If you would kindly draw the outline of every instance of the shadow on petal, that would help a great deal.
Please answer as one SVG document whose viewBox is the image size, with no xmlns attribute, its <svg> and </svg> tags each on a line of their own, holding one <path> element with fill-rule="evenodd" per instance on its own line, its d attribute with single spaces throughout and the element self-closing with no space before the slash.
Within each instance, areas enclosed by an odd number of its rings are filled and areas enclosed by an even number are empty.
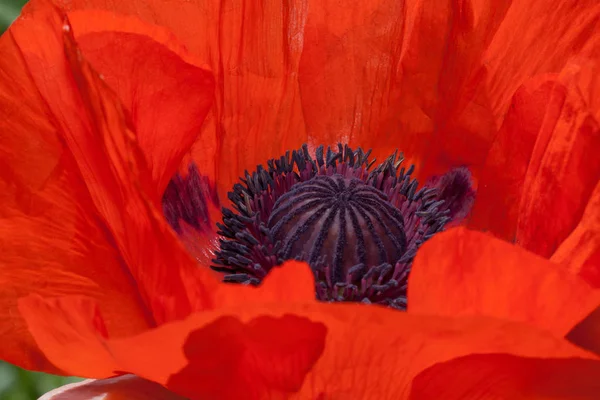
<svg viewBox="0 0 600 400">
<path fill-rule="evenodd" d="M 566 339 L 582 348 L 592 351 L 599 355 L 600 355 L 600 305 L 593 311 L 587 317 L 580 322 L 566 335 Z"/>
<path fill-rule="evenodd" d="M 575 358 L 529 358 L 503 354 L 474 354 L 434 365 L 420 373 L 413 381 L 410 399 L 415 400 L 441 399 L 448 400 L 505 399 L 568 399 L 591 400 L 597 399 L 600 392 L 600 361 Z"/>
</svg>

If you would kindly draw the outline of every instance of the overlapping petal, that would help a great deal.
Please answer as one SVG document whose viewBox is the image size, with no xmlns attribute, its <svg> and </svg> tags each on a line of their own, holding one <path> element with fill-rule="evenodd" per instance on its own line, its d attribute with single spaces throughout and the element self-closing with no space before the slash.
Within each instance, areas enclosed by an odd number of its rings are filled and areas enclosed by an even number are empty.
<svg viewBox="0 0 600 400">
<path fill-rule="evenodd" d="M 176 391 L 183 394 L 205 392 L 213 396 L 220 391 L 231 394 L 232 398 L 238 398 L 242 390 L 254 390 L 262 393 L 298 390 L 305 374 L 322 352 L 326 331 L 322 323 L 315 322 L 285 306 L 289 303 L 315 303 L 314 296 L 306 289 L 312 289 L 314 283 L 311 272 L 305 264 L 293 263 L 271 275 L 260 288 L 249 288 L 244 297 L 224 284 L 217 300 L 221 308 L 195 314 L 184 320 L 165 324 L 134 337 L 111 340 L 105 336 L 95 305 L 88 299 L 68 297 L 47 301 L 36 295 L 21 300 L 20 309 L 27 319 L 30 330 L 48 357 L 66 373 L 101 378 L 109 377 L 119 372 L 126 371 L 165 385 L 173 374 L 180 373 L 169 386 L 174 386 Z M 233 378 L 238 385 L 229 385 Z M 301 291 L 311 294 L 309 299 Z"/>
<path fill-rule="evenodd" d="M 593 0 L 574 3 L 563 0 L 552 6 L 546 1 L 510 0 L 498 2 L 440 0 L 436 2 L 372 0 L 341 8 L 336 1 L 244 2 L 177 1 L 167 8 L 159 1 L 132 1 L 115 4 L 104 0 L 60 0 L 69 9 L 105 9 L 139 17 L 146 21 L 167 27 L 188 46 L 192 52 L 209 61 L 217 76 L 217 106 L 202 134 L 206 149 L 215 150 L 218 158 L 229 160 L 220 164 L 223 183 L 227 188 L 242 171 L 303 142 L 330 144 L 341 140 L 366 147 L 373 146 L 379 158 L 399 147 L 422 167 L 418 171 L 424 175 L 442 173 L 444 168 L 461 164 L 479 167 L 517 87 L 535 74 L 560 71 L 574 55 L 597 57 L 599 43 L 592 31 L 600 11 Z M 514 35 L 517 31 L 532 32 L 527 36 Z M 264 141 L 265 134 L 278 140 Z"/>
<path fill-rule="evenodd" d="M 167 9 L 159 2 L 134 2 L 120 3 L 110 7 L 105 3 L 83 2 L 62 2 L 72 9 L 97 8 L 137 15 L 147 21 L 168 27 L 173 32 L 200 58 L 207 61 L 216 76 L 215 102 L 192 154 L 201 169 L 213 182 L 218 179 L 220 198 L 226 199 L 226 194 L 244 170 L 253 168 L 270 158 L 277 157 L 290 148 L 299 148 L 307 139 L 304 127 L 298 84 L 296 80 L 301 42 L 301 25 L 295 24 L 304 12 L 302 2 L 283 3 L 276 1 L 266 1 L 261 3 L 249 2 L 228 5 L 220 2 L 178 2 Z"/>
<path fill-rule="evenodd" d="M 559 1 L 554 9 L 541 0 L 532 8 L 523 0 L 503 1 L 491 7 L 487 2 L 373 0 L 340 9 L 338 2 L 213 2 L 177 0 L 167 8 L 160 1 L 59 0 L 71 10 L 70 19 L 45 1 L 38 0 L 0 43 L 21 56 L 0 65 L 0 74 L 12 73 L 12 62 L 27 73 L 14 72 L 20 85 L 34 100 L 22 110 L 6 107 L 1 133 L 17 131 L 21 136 L 2 138 L 9 161 L 4 174 L 8 229 L 0 228 L 8 245 L 17 250 L 1 276 L 11 290 L 6 299 L 10 335 L 22 334 L 15 349 L 0 345 L 1 357 L 28 367 L 104 379 L 128 371 L 191 398 L 355 398 L 409 397 L 423 398 L 455 367 L 470 378 L 449 389 L 449 396 L 530 393 L 563 395 L 571 388 L 562 377 L 544 393 L 539 375 L 513 372 L 539 366 L 555 377 L 571 368 L 581 374 L 582 396 L 593 391 L 600 374 L 596 357 L 561 338 L 600 303 L 600 295 L 581 279 L 594 283 L 597 259 L 595 186 L 600 178 L 600 164 L 586 153 L 600 144 L 597 103 L 591 95 L 599 83 L 590 75 L 586 57 L 565 65 L 574 53 L 596 58 L 599 42 L 588 34 L 600 14 L 596 3 Z M 569 267 L 579 276 L 532 254 L 487 236 L 460 229 L 438 235 L 420 250 L 410 279 L 409 314 L 359 304 L 324 304 L 314 301 L 314 282 L 308 266 L 296 262 L 272 271 L 260 288 L 228 286 L 217 282 L 209 271 L 197 267 L 159 213 L 159 197 L 180 160 L 194 159 L 222 197 L 242 171 L 308 141 L 310 145 L 343 141 L 376 149 L 377 156 L 401 146 L 427 175 L 452 164 L 481 164 L 515 88 L 535 73 L 562 71 L 560 76 L 548 75 L 531 80 L 517 93 L 480 178 L 483 197 L 473 223 Z M 532 37 L 514 45 L 512 30 L 533 22 L 532 32 L 545 32 L 561 12 L 577 23 L 555 22 L 561 39 L 534 49 Z M 113 388 L 126 391 L 146 381 L 113 379 L 72 388 L 74 395 Z M 568 334 L 572 343 L 594 351 L 598 342 L 588 339 L 597 321 L 592 313 L 584 335 Z M 42 252 L 60 249 L 58 256 L 19 259 L 19 249 L 32 243 Z M 32 147 L 40 169 L 35 171 L 12 153 L 24 154 Z M 10 106 L 18 95 L 11 86 L 0 87 L 0 100 Z M 51 289 L 30 289 L 43 274 L 52 276 Z M 59 233 L 57 243 L 32 237 L 37 230 Z M 508 210 L 505 223 L 484 223 L 499 210 Z M 539 64 L 524 56 L 522 62 L 512 58 L 522 51 L 546 58 Z M 22 319 L 14 317 L 16 298 L 28 292 L 38 292 L 18 302 Z M 107 258 L 106 275 L 93 279 L 102 258 Z M 50 271 L 21 268 L 32 260 Z M 205 60 L 216 75 L 215 82 L 197 59 Z M 506 377 L 506 384 L 487 390 L 498 376 Z M 80 271 L 81 263 L 94 262 L 90 273 Z M 17 240 L 8 238 L 12 228 L 20 232 Z M 21 28 L 28 17 L 35 30 Z M 120 16 L 88 8 L 122 12 Z M 114 312 L 122 301 L 126 311 Z"/>
<path fill-rule="evenodd" d="M 589 150 L 600 147 L 600 126 L 583 94 L 589 89 L 580 64 L 572 63 L 558 77 L 536 78 L 518 91 L 513 100 L 512 106 L 489 154 L 481 178 L 484 183 L 479 189 L 471 224 L 475 228 L 489 230 L 503 239 L 512 241 L 548 259 L 578 224 L 594 187 L 600 179 L 600 161 Z"/>
<path fill-rule="evenodd" d="M 579 224 L 551 257 L 551 261 L 566 265 L 571 272 L 578 274 L 591 285 L 596 288 L 600 288 L 600 181 L 593 192 Z"/>
<path fill-rule="evenodd" d="M 473 86 L 485 84 L 484 75 L 479 72 L 482 54 L 502 19 L 510 2 L 479 3 L 476 12 L 471 2 L 441 1 L 370 1 L 338 10 L 335 1 L 310 3 L 305 33 L 305 49 L 303 53 L 300 79 L 308 130 L 327 143 L 341 139 L 375 150 L 375 156 L 381 158 L 398 148 L 402 150 L 410 161 L 418 164 L 417 172 L 420 177 L 443 173 L 449 166 L 476 163 L 485 150 L 490 136 L 494 131 L 493 120 L 485 99 L 472 102 Z"/>
<path fill-rule="evenodd" d="M 165 385 L 176 393 L 193 398 L 211 397 L 218 393 L 221 398 L 257 398 L 286 394 L 299 398 L 340 397 L 378 398 L 391 394 L 400 398 L 408 396 L 413 378 L 424 369 L 437 363 L 473 353 L 504 353 L 528 357 L 580 357 L 594 359 L 592 355 L 548 333 L 523 324 L 482 317 L 458 318 L 413 315 L 375 306 L 351 304 L 325 304 L 299 297 L 287 298 L 284 293 L 298 286 L 310 288 L 314 283 L 307 265 L 292 262 L 268 276 L 260 288 L 252 289 L 260 300 L 249 304 L 231 303 L 230 306 L 192 315 L 186 320 L 168 323 L 132 338 L 107 339 L 102 336 L 93 307 L 80 300 L 68 298 L 53 302 L 33 297 L 21 301 L 22 310 L 42 308 L 46 313 L 26 313 L 30 329 L 50 359 L 66 371 L 101 377 L 110 375 L 111 369 L 130 372 Z M 54 317 L 51 321 L 43 316 L 51 313 Z"/>
<path fill-rule="evenodd" d="M 3 205 L 2 243 L 7 249 L 1 268 L 4 335 L 14 339 L 3 341 L 2 358 L 28 368 L 56 371 L 37 350 L 16 309 L 17 298 L 32 292 L 46 296 L 83 295 L 94 299 L 103 313 L 108 332 L 113 336 L 134 334 L 163 321 L 188 315 L 194 300 L 189 299 L 180 272 L 196 266 L 166 224 L 156 207 L 160 198 L 156 176 L 153 181 L 146 159 L 158 168 L 173 169 L 185 146 L 177 140 L 169 159 L 145 157 L 129 124 L 131 114 L 124 111 L 118 98 L 83 58 L 72 36 L 73 29 L 65 15 L 47 1 L 37 1 L 25 8 L 22 16 L 1 39 L 7 57 L 2 59 L 2 71 L 12 77 L 2 81 L 2 114 L 3 154 L 21 157 L 2 171 Z M 169 99 L 189 78 L 153 87 L 161 93 L 144 92 L 131 103 L 131 107 L 152 106 L 154 100 Z M 127 42 L 155 50 L 161 57 L 170 54 L 159 42 L 151 43 L 152 34 Z M 203 86 L 208 78 L 206 71 L 190 66 L 187 71 L 196 71 Z M 206 110 L 207 94 L 201 91 L 191 97 L 200 100 Z M 176 126 L 188 136 L 194 133 L 194 124 L 185 132 L 184 119 Z M 29 93 L 28 101 L 17 109 L 13 104 L 21 104 L 22 93 Z M 34 165 L 22 163 L 30 156 L 37 157 Z M 170 68 L 180 67 L 185 71 L 186 63 L 170 63 Z M 159 127 L 163 134 L 169 134 L 165 125 Z M 148 245 L 158 240 L 162 246 Z M 24 92 L 17 92 L 13 87 L 20 87 Z"/>
<path fill-rule="evenodd" d="M 214 91 L 214 79 L 211 72 L 202 68 L 202 63 L 196 59 L 165 29 L 147 24 L 133 17 L 120 17 L 112 13 L 97 11 L 72 12 L 69 17 L 77 44 L 86 59 L 94 69 L 115 92 L 130 117 L 139 145 L 151 169 L 154 185 L 158 194 L 162 194 L 168 182 L 176 171 L 183 156 L 195 140 L 213 101 Z"/>
<path fill-rule="evenodd" d="M 392 398 L 408 398 L 413 379 L 423 370 L 437 363 L 470 354 L 483 354 L 502 353 L 528 357 L 591 357 L 577 349 L 564 347 L 564 341 L 525 325 L 484 318 L 454 318 L 433 317 L 396 313 L 391 310 L 378 309 L 374 310 L 352 306 L 344 310 L 344 306 L 329 306 L 331 314 L 326 316 L 329 335 L 325 352 L 307 377 L 298 398 L 316 398 L 320 395 L 324 397 L 345 398 L 352 396 L 367 399 Z"/>
<path fill-rule="evenodd" d="M 491 354 L 487 355 L 473 355 L 459 358 L 430 367 L 415 378 L 410 399 L 421 400 L 446 399 L 450 400 L 501 399 L 539 399 L 543 398 L 592 400 L 597 398 L 600 388 L 600 361 L 575 358 L 558 359 L 554 358 L 531 358 L 510 356 L 505 354 Z"/>
<path fill-rule="evenodd" d="M 518 87 L 534 75 L 548 73 L 559 73 L 575 57 L 581 56 L 597 60 L 600 55 L 600 37 L 597 33 L 597 26 L 600 15 L 600 5 L 594 0 L 586 0 L 574 2 L 567 0 L 540 0 L 532 2 L 527 0 L 513 0 L 504 18 L 504 22 L 499 28 L 490 43 L 485 55 L 484 62 L 487 70 L 489 84 L 486 90 L 493 108 L 496 120 L 499 126 L 510 104 L 512 96 Z"/>
<path fill-rule="evenodd" d="M 31 6 L 0 40 L 2 78 L 0 82 L 1 188 L 2 207 L 0 229 L 0 245 L 4 249 L 0 268 L 2 324 L 3 343 L 0 352 L 2 358 L 27 368 L 55 371 L 38 351 L 16 308 L 17 299 L 33 291 L 49 296 L 86 294 L 102 305 L 108 330 L 115 335 L 134 334 L 153 324 L 146 312 L 146 307 L 136 295 L 136 285 L 123 265 L 121 256 L 107 239 L 103 226 L 98 224 L 92 201 L 72 156 L 60 141 L 58 117 L 53 115 L 52 108 L 62 110 L 64 118 L 77 118 L 77 111 L 69 107 L 68 98 L 60 96 L 44 96 L 38 85 L 51 85 L 64 71 L 58 68 L 61 51 L 55 54 L 56 45 L 62 47 L 61 29 L 63 21 L 55 19 L 36 24 L 34 14 L 49 5 L 38 3 Z M 62 80 L 63 91 L 73 90 L 72 80 Z M 42 60 L 55 67 L 43 69 Z M 37 82 L 32 80 L 33 74 L 39 78 Z"/>
<path fill-rule="evenodd" d="M 484 230 L 491 232 L 500 238 L 508 241 L 515 241 L 520 202 L 524 182 L 532 152 L 547 109 L 556 109 L 555 105 L 548 101 L 557 99 L 551 95 L 556 89 L 557 83 L 552 77 L 545 75 L 533 79 L 520 87 L 514 95 L 511 106 L 489 152 L 480 178 L 483 183 L 478 188 L 476 201 L 470 219 L 469 226 L 475 229 Z M 502 218 L 497 217 L 502 214 Z"/>
<path fill-rule="evenodd" d="M 592 191 L 600 179 L 600 159 L 591 153 L 590 149 L 600 148 L 600 124 L 588 110 L 588 105 L 581 96 L 572 92 L 578 89 L 576 74 L 569 66 L 566 71 L 566 93 L 552 93 L 561 98 L 558 110 L 547 112 L 534 148 L 523 185 L 528 190 L 521 200 L 516 239 L 517 243 L 533 252 L 549 258 L 577 225 L 589 200 Z"/>
<path fill-rule="evenodd" d="M 226 193 L 244 170 L 254 168 L 269 158 L 276 157 L 308 141 L 304 125 L 302 105 L 297 79 L 299 58 L 302 47 L 302 30 L 306 4 L 302 1 L 283 2 L 271 0 L 258 2 L 248 1 L 230 3 L 218 1 L 175 1 L 168 8 L 160 1 L 136 1 L 112 3 L 103 1 L 62 1 L 58 2 L 69 10 L 102 9 L 137 16 L 147 22 L 167 27 L 183 42 L 192 53 L 208 63 L 216 78 L 215 102 L 193 152 L 193 157 L 199 164 L 201 170 L 214 181 L 217 172 L 221 199 L 226 199 Z"/>
<path fill-rule="evenodd" d="M 437 235 L 425 244 L 417 254 L 409 280 L 408 300 L 409 312 L 452 316 L 483 315 L 528 323 L 550 331 L 558 337 L 563 337 L 580 321 L 600 304 L 600 291 L 593 289 L 582 279 L 570 273 L 560 266 L 518 247 L 485 234 L 460 228 L 456 228 Z"/>
<path fill-rule="evenodd" d="M 32 18 L 49 20 L 48 29 L 54 36 L 54 40 L 41 48 L 33 41 L 23 43 L 22 50 L 30 63 L 29 68 L 39 91 L 44 98 L 62 98 L 62 105 L 48 101 L 49 108 L 56 122 L 56 127 L 67 146 L 84 181 L 101 224 L 105 224 L 132 276 L 144 301 L 152 311 L 153 320 L 159 320 L 189 313 L 189 307 L 177 275 L 168 273 L 167 265 L 174 262 L 185 268 L 191 261 L 167 227 L 147 196 L 151 196 L 154 190 L 146 164 L 115 95 L 108 90 L 99 77 L 82 58 L 75 45 L 68 20 L 54 9 L 40 6 L 32 11 Z M 161 246 L 146 246 L 152 241 L 158 240 L 162 236 L 166 237 Z M 57 71 L 53 79 L 45 79 L 46 71 Z M 167 304 L 171 300 L 182 304 Z"/>
</svg>

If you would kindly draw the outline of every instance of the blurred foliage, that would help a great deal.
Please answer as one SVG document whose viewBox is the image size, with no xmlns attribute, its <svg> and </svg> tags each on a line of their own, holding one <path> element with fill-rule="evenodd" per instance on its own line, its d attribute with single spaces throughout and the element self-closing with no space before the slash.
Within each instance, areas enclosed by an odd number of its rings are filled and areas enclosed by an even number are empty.
<svg viewBox="0 0 600 400">
<path fill-rule="evenodd" d="M 28 0 L 0 0 L 0 32 L 3 32 L 18 15 L 22 7 Z"/>
<path fill-rule="evenodd" d="M 6 363 L 0 362 L 0 399 L 5 400 L 35 400 L 44 393 L 63 385 L 80 380 L 79 378 L 67 378 L 40 373 L 27 371 Z M 19 14 L 20 10 L 27 0 L 0 0 L 0 32 L 3 32 Z"/>
<path fill-rule="evenodd" d="M 43 394 L 57 387 L 81 380 L 78 378 L 69 378 L 28 371 L 19 368 L 9 364 L 0 362 L 0 399 L 5 400 L 35 400 Z"/>
</svg>

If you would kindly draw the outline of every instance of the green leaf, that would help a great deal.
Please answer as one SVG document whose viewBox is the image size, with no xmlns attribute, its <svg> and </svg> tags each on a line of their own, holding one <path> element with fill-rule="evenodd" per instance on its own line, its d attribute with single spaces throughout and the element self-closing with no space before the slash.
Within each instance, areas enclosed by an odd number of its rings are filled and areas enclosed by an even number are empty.
<svg viewBox="0 0 600 400">
<path fill-rule="evenodd" d="M 20 13 L 21 9 L 27 0 L 2 0 L 0 3 L 0 32 L 4 31 Z"/>
<path fill-rule="evenodd" d="M 7 363 L 0 362 L 0 399 L 5 400 L 29 400 L 36 399 L 45 393 L 55 388 L 74 382 L 82 380 L 81 378 L 56 376 L 37 372 L 27 371 Z"/>
</svg>

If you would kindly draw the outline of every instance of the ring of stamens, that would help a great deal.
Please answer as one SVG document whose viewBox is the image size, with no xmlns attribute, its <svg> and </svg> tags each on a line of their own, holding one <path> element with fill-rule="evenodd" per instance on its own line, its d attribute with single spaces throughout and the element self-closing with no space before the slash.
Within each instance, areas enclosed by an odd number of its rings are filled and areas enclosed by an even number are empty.
<svg viewBox="0 0 600 400">
<path fill-rule="evenodd" d="M 258 284 L 272 268 L 290 259 L 307 260 L 315 275 L 317 297 L 324 301 L 359 301 L 383 304 L 402 309 L 406 307 L 407 277 L 416 251 L 423 242 L 442 229 L 448 220 L 448 210 L 443 207 L 444 202 L 436 197 L 436 189 L 424 187 L 417 191 L 418 182 L 411 177 L 414 167 L 407 168 L 401 167 L 403 157 L 395 153 L 374 169 L 369 157 L 370 152 L 339 145 L 337 149 L 318 147 L 313 160 L 306 145 L 299 149 L 267 162 L 267 168 L 260 166 L 251 174 L 246 171 L 245 175 L 228 195 L 234 209 L 223 208 L 223 223 L 217 224 L 221 238 L 212 269 L 225 273 L 224 281 L 251 284 Z"/>
</svg>

